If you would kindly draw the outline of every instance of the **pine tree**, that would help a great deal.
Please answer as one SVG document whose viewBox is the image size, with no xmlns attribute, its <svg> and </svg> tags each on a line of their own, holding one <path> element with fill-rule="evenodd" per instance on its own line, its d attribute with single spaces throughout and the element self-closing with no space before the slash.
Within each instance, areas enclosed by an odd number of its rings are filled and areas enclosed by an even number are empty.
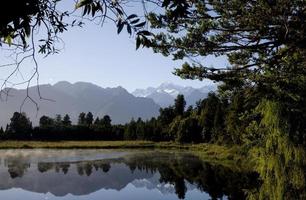
<svg viewBox="0 0 306 200">
<path fill-rule="evenodd" d="M 68 114 L 67 113 L 64 117 L 62 122 L 64 126 L 71 126 L 71 122 L 70 118 Z"/>
</svg>

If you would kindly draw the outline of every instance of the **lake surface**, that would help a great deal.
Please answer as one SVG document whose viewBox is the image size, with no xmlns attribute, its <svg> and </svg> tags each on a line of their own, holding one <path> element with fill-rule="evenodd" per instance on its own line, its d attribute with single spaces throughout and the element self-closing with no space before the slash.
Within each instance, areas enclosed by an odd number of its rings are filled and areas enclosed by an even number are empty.
<svg viewBox="0 0 306 200">
<path fill-rule="evenodd" d="M 144 151 L 110 150 L 0 150 L 0 200 L 24 199 L 29 200 L 45 200 L 49 199 L 60 200 L 79 200 L 84 199 L 95 200 L 108 199 L 115 200 L 120 199 L 129 200 L 152 200 L 165 199 L 169 200 L 180 199 L 196 200 L 211 199 L 245 199 L 245 190 L 254 188 L 257 183 L 256 175 L 252 173 L 238 172 L 229 168 L 203 161 L 198 156 L 188 152 L 156 151 L 142 150 Z"/>
</svg>

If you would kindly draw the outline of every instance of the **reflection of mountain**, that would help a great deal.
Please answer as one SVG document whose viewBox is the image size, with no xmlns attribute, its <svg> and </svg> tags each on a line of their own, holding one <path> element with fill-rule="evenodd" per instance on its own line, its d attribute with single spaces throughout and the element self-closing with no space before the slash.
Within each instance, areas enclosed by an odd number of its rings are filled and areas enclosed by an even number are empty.
<svg viewBox="0 0 306 200">
<path fill-rule="evenodd" d="M 159 173 L 155 173 L 152 177 L 145 179 L 137 179 L 132 182 L 133 185 L 138 188 L 146 188 L 150 190 L 156 189 L 159 191 L 163 194 L 168 194 L 175 193 L 175 185 L 170 183 L 161 183 L 160 180 L 160 175 Z M 196 189 L 196 186 L 191 184 L 188 182 L 186 182 L 186 185 L 189 191 L 190 190 Z"/>
<path fill-rule="evenodd" d="M 87 155 L 86 160 L 77 159 L 73 149 L 72 151 L 62 151 L 59 159 L 52 158 L 54 152 L 49 152 L 44 156 L 50 161 L 36 162 L 35 155 L 29 158 L 28 153 L 11 154 L 4 156 L 0 154 L 2 158 L 0 164 L 0 190 L 6 190 L 12 188 L 19 188 L 37 193 L 51 193 L 56 196 L 64 196 L 68 194 L 79 195 L 86 195 L 102 189 L 110 189 L 118 191 L 118 192 L 130 184 L 138 188 L 150 190 L 157 190 L 164 195 L 175 193 L 179 199 L 184 199 L 187 191 L 192 190 L 205 191 L 213 198 L 219 198 L 225 195 L 231 197 L 231 199 L 244 199 L 244 194 L 242 190 L 253 186 L 256 180 L 256 176 L 239 172 L 234 172 L 230 169 L 219 166 L 214 166 L 202 161 L 197 157 L 191 154 L 181 153 L 141 152 L 124 154 L 118 157 L 119 153 L 105 153 L 97 152 L 96 155 L 92 152 L 83 153 L 79 151 L 82 156 Z M 103 157 L 103 159 L 95 160 L 91 158 Z M 49 162 L 52 160 L 62 160 L 59 162 Z M 66 153 L 68 160 L 63 161 Z M 43 156 L 43 150 L 37 155 Z"/>
</svg>

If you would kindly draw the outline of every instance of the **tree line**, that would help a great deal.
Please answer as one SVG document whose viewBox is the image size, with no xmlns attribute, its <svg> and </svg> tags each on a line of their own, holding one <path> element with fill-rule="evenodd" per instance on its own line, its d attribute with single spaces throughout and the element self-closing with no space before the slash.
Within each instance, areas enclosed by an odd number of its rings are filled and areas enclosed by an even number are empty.
<svg viewBox="0 0 306 200">
<path fill-rule="evenodd" d="M 206 99 L 200 100 L 193 106 L 186 107 L 186 102 L 184 96 L 179 94 L 175 100 L 174 104 L 164 108 L 160 108 L 158 117 L 154 117 L 148 120 L 144 120 L 140 118 L 136 120 L 132 118 L 130 122 L 125 124 L 112 124 L 111 117 L 107 115 L 95 118 L 91 112 L 79 114 L 77 123 L 73 124 L 68 114 L 63 116 L 57 115 L 53 118 L 44 115 L 40 118 L 38 126 L 33 127 L 32 123 L 25 113 L 15 112 L 7 125 L 5 129 L 0 128 L 0 139 L 6 139 L 29 140 L 138 140 L 161 141 L 174 141 L 182 143 L 198 143 L 202 142 L 211 143 L 223 143 L 232 144 L 251 143 L 262 138 L 261 132 L 257 132 L 257 136 L 251 129 L 256 127 L 252 121 L 260 116 L 252 116 L 252 118 L 244 112 L 244 96 L 241 92 L 234 95 L 229 98 L 219 90 L 218 93 L 209 93 Z"/>
</svg>

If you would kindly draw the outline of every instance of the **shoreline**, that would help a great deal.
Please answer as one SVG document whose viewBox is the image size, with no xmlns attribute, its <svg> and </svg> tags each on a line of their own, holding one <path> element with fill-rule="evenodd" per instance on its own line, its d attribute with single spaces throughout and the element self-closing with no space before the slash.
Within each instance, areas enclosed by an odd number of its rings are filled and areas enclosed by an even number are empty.
<svg viewBox="0 0 306 200">
<path fill-rule="evenodd" d="M 204 160 L 218 164 L 225 165 L 236 168 L 242 170 L 246 169 L 249 170 L 253 168 L 252 162 L 247 153 L 244 152 L 240 146 L 224 146 L 213 144 L 204 143 L 194 144 L 181 144 L 173 142 L 163 142 L 141 141 L 18 141 L 8 140 L 6 141 L 0 141 L 0 150 L 17 149 L 83 149 L 141 149 L 164 150 L 186 150 L 191 151 L 196 154 Z"/>
</svg>

